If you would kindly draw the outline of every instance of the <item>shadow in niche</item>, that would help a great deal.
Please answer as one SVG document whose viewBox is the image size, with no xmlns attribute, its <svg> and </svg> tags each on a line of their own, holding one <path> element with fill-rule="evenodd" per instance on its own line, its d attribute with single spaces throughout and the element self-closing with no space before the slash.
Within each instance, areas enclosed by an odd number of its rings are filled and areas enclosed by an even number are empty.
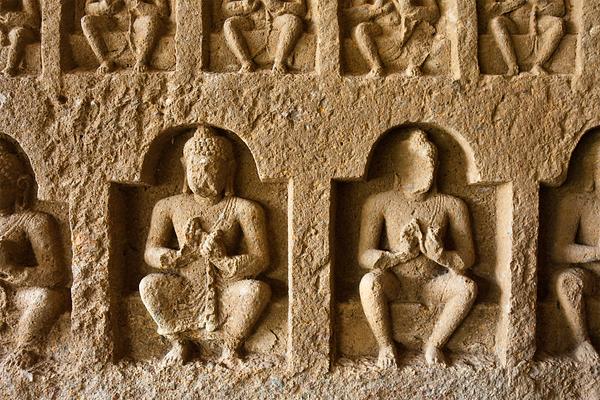
<svg viewBox="0 0 600 400">
<path fill-rule="evenodd" d="M 177 130 L 163 134 L 153 145 L 144 165 L 145 176 L 154 175 L 150 181 L 154 181 L 153 186 L 132 186 L 120 184 L 113 184 L 111 207 L 113 226 L 113 242 L 115 278 L 118 282 L 121 315 L 119 328 L 123 339 L 121 355 L 137 359 L 146 359 L 162 356 L 168 350 L 166 341 L 157 334 L 156 325 L 142 303 L 138 291 L 139 283 L 144 276 L 156 271 L 144 262 L 144 252 L 153 206 L 161 199 L 182 193 L 183 169 L 181 162 L 183 146 L 193 131 Z M 260 181 L 253 157 L 246 145 L 237 136 L 222 130 L 217 130 L 218 134 L 225 136 L 232 140 L 237 161 L 237 171 L 235 183 L 235 195 L 261 204 L 266 214 L 268 241 L 270 253 L 270 264 L 266 272 L 257 278 L 269 284 L 272 290 L 271 302 L 254 329 L 255 333 L 246 341 L 245 348 L 249 353 L 265 353 L 283 356 L 285 354 L 287 323 L 287 185 L 283 183 L 264 183 Z M 177 242 L 171 246 L 177 248 Z"/>
<path fill-rule="evenodd" d="M 594 175 L 599 176 L 600 162 L 600 130 L 596 129 L 586 133 L 577 145 L 570 158 L 566 179 L 560 187 L 541 186 L 540 198 L 539 264 L 538 307 L 538 357 L 543 358 L 548 355 L 563 355 L 575 347 L 574 337 L 567 323 L 564 312 L 558 300 L 556 288 L 560 273 L 570 268 L 589 271 L 584 280 L 590 291 L 584 297 L 588 329 L 591 340 L 597 351 L 600 351 L 600 286 L 600 263 L 573 264 L 562 262 L 553 255 L 553 246 L 557 241 L 558 235 L 566 233 L 569 229 L 564 223 L 559 226 L 557 219 L 561 202 L 570 202 L 563 210 L 581 216 L 575 234 L 575 243 L 598 247 L 600 240 L 600 235 L 598 231 L 600 224 L 600 197 L 596 202 L 594 197 L 598 197 L 598 187 L 594 185 Z M 573 201 L 575 195 L 581 200 L 588 198 L 587 203 Z"/>
<path fill-rule="evenodd" d="M 494 353 L 496 326 L 499 315 L 500 287 L 496 277 L 498 265 L 496 242 L 496 203 L 498 194 L 496 187 L 468 185 L 467 181 L 468 161 L 465 151 L 455 138 L 438 128 L 430 125 L 420 125 L 396 128 L 386 133 L 375 146 L 370 157 L 367 181 L 335 183 L 335 228 L 334 251 L 335 296 L 337 307 L 337 340 L 338 354 L 344 358 L 376 355 L 376 343 L 364 315 L 359 296 L 359 284 L 366 271 L 358 265 L 358 242 L 362 206 L 370 195 L 391 190 L 394 180 L 391 150 L 397 142 L 404 139 L 411 128 L 419 128 L 425 131 L 429 139 L 438 149 L 438 167 L 436 178 L 438 192 L 458 197 L 466 203 L 470 212 L 476 255 L 475 265 L 467 273 L 478 285 L 478 296 L 471 312 L 450 340 L 448 347 L 451 351 L 462 353 L 485 353 L 489 355 Z M 410 350 L 420 349 L 430 333 L 437 310 L 429 310 L 415 298 L 405 298 L 391 305 L 395 339 Z M 386 240 L 382 237 L 380 248 L 386 249 Z"/>
</svg>

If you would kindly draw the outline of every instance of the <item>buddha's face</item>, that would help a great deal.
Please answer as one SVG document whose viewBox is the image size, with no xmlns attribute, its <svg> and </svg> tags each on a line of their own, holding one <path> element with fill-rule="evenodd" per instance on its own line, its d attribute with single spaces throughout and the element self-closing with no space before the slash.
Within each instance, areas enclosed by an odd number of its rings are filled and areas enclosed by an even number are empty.
<svg viewBox="0 0 600 400">
<path fill-rule="evenodd" d="M 393 157 L 394 167 L 402 190 L 408 193 L 415 194 L 423 194 L 428 192 L 433 185 L 436 169 L 435 161 L 428 157 L 420 151 L 411 146 L 409 142 L 405 140 L 397 149 Z"/>
<path fill-rule="evenodd" d="M 0 209 L 4 210 L 13 208 L 15 204 L 20 191 L 19 186 L 15 180 L 4 176 L 0 176 Z"/>
<path fill-rule="evenodd" d="M 194 194 L 204 197 L 214 197 L 220 195 L 224 192 L 229 177 L 231 166 L 229 162 L 219 157 L 199 155 L 191 155 L 185 160 L 187 182 L 190 189 Z"/>
</svg>

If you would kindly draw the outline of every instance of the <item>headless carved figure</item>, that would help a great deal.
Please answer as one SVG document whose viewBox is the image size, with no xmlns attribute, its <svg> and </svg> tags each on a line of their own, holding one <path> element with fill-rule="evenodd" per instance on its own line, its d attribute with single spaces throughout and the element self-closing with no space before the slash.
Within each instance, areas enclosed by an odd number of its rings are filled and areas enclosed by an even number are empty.
<svg viewBox="0 0 600 400">
<path fill-rule="evenodd" d="M 518 32 L 518 25 L 524 25 L 529 27 L 529 34 L 533 42 L 532 45 L 535 58 L 531 72 L 538 75 L 547 73 L 543 67 L 550 59 L 556 50 L 562 38 L 565 34 L 565 28 L 563 18 L 565 11 L 564 0 L 504 0 L 492 2 L 489 10 L 492 17 L 490 21 L 490 28 L 498 47 L 507 66 L 507 75 L 512 76 L 518 74 L 519 68 L 513 43 L 510 34 Z"/>
<path fill-rule="evenodd" d="M 26 45 L 32 42 L 38 37 L 41 20 L 38 0 L 31 0 L 9 1 L 5 0 L 0 2 L 0 39 L 4 46 L 8 41 L 9 49 L 7 59 L 3 74 L 7 76 L 12 76 L 16 74 L 19 66 L 23 60 Z"/>
<path fill-rule="evenodd" d="M 370 68 L 369 77 L 382 77 L 386 72 L 374 37 L 382 35 L 383 31 L 382 26 L 387 25 L 392 26 L 400 30 L 401 36 L 400 48 L 407 46 L 409 41 L 414 41 L 418 49 L 417 54 L 410 56 L 406 76 L 418 76 L 422 75 L 421 67 L 427 58 L 435 30 L 432 25 L 439 19 L 439 9 L 435 0 L 425 0 L 422 5 L 414 5 L 412 0 L 376 0 L 372 2 L 361 0 L 357 2 L 352 2 L 353 6 L 346 8 L 344 12 L 347 18 L 354 27 L 352 31 L 352 36 L 356 43 L 361 54 L 367 62 Z"/>
<path fill-rule="evenodd" d="M 414 131 L 401 144 L 404 151 L 396 157 L 397 175 L 397 189 L 371 196 L 363 207 L 359 248 L 359 261 L 362 267 L 371 270 L 360 281 L 360 296 L 365 314 L 379 346 L 378 365 L 383 368 L 397 366 L 396 348 L 393 340 L 390 304 L 408 291 L 416 292 L 424 303 L 431 305 L 443 304 L 443 309 L 424 348 L 426 360 L 429 364 L 447 364 L 441 349 L 471 309 L 477 293 L 476 284 L 464 274 L 474 261 L 474 251 L 468 209 L 462 201 L 451 196 L 436 193 L 433 186 L 436 163 L 436 150 L 422 131 Z M 380 249 L 384 227 L 389 249 Z M 453 250 L 446 248 L 450 238 L 454 246 Z"/>
<path fill-rule="evenodd" d="M 272 18 L 273 27 L 280 32 L 274 58 L 273 73 L 285 73 L 287 69 L 287 60 L 293 51 L 302 33 L 303 25 L 303 18 L 306 12 L 304 0 L 223 0 L 222 7 L 223 14 L 227 17 L 224 24 L 224 35 L 227 44 L 241 65 L 240 72 L 250 72 L 255 69 L 255 65 L 242 32 L 255 29 L 257 18 L 261 18 L 261 11 L 265 13 L 268 18 Z"/>
<path fill-rule="evenodd" d="M 135 62 L 134 71 L 139 72 L 147 71 L 151 56 L 157 44 L 164 21 L 169 14 L 169 8 L 167 0 L 130 0 L 126 5 L 120 0 L 87 0 L 85 10 L 86 14 L 81 21 L 83 32 L 100 64 L 98 72 L 102 74 L 108 73 L 114 69 L 114 62 L 110 56 L 105 42 L 102 36 L 105 32 L 114 29 L 121 24 L 123 20 L 128 19 L 129 29 L 128 42 L 135 56 Z"/>
<path fill-rule="evenodd" d="M 585 303 L 585 298 L 589 296 L 598 295 L 600 291 L 599 279 L 600 269 L 600 201 L 598 187 L 600 180 L 596 179 L 595 185 L 596 189 L 588 193 L 582 193 L 570 194 L 561 200 L 557 214 L 557 228 L 556 237 L 553 248 L 553 257 L 555 262 L 574 264 L 577 265 L 560 271 L 556 281 L 556 292 L 568 324 L 574 336 L 577 345 L 574 354 L 579 361 L 591 364 L 600 363 L 600 357 L 590 341 L 586 322 Z"/>
<path fill-rule="evenodd" d="M 16 332 L 16 341 L 15 348 L 10 360 L 24 368 L 30 366 L 35 360 L 46 335 L 64 309 L 68 294 L 64 286 L 64 271 L 61 264 L 60 243 L 53 218 L 46 214 L 29 209 L 28 190 L 33 182 L 27 173 L 22 162 L 6 143 L 0 141 L 0 286 L 2 318 L 5 318 L 8 312 L 16 309 L 20 316 Z"/>
<path fill-rule="evenodd" d="M 155 268 L 171 272 L 147 275 L 140 283 L 140 294 L 145 305 L 158 326 L 158 332 L 172 341 L 172 349 L 165 358 L 165 363 L 183 363 L 188 359 L 188 341 L 199 342 L 208 335 L 216 335 L 223 339 L 222 361 L 228 364 L 237 361 L 239 349 L 270 299 L 270 289 L 268 285 L 253 278 L 267 267 L 269 260 L 267 246 L 264 213 L 258 204 L 233 196 L 232 186 L 235 163 L 231 146 L 226 138 L 215 136 L 210 128 L 200 126 L 194 137 L 186 143 L 184 151 L 184 165 L 186 172 L 186 193 L 161 200 L 154 208 L 145 255 L 147 263 Z M 179 244 L 179 249 L 169 248 L 173 231 Z"/>
</svg>

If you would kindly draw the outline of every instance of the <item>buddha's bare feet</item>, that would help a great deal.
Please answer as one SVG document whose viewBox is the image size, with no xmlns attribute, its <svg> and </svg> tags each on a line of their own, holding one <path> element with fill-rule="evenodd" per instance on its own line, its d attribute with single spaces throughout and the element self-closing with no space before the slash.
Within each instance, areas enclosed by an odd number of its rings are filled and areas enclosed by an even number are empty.
<svg viewBox="0 0 600 400">
<path fill-rule="evenodd" d="M 449 364 L 444 354 L 441 349 L 436 346 L 427 344 L 424 349 L 425 357 L 427 364 L 431 366 L 436 365 L 445 367 Z"/>
<path fill-rule="evenodd" d="M 381 78 L 385 76 L 385 73 L 383 68 L 381 67 L 374 67 L 376 68 L 372 68 L 368 74 L 366 76 L 367 78 L 372 79 Z"/>
<path fill-rule="evenodd" d="M 242 362 L 242 358 L 236 346 L 224 346 L 222 352 L 221 356 L 218 361 L 218 363 L 222 364 L 229 368 L 233 368 L 240 365 Z"/>
<path fill-rule="evenodd" d="M 287 67 L 284 63 L 280 62 L 276 63 L 275 62 L 272 68 L 272 72 L 275 74 L 282 75 L 287 73 Z"/>
<path fill-rule="evenodd" d="M 377 362 L 377 366 L 383 369 L 394 368 L 398 368 L 397 357 L 397 352 L 395 347 L 392 343 L 392 345 L 384 346 L 380 348 Z"/>
<path fill-rule="evenodd" d="M 519 73 L 519 69 L 518 65 L 512 65 L 514 66 L 509 66 L 505 75 L 510 77 L 511 76 L 515 76 Z"/>
<path fill-rule="evenodd" d="M 97 73 L 101 75 L 107 74 L 111 72 L 112 71 L 114 67 L 114 63 L 113 62 L 109 60 L 104 60 L 100 65 L 97 70 Z"/>
<path fill-rule="evenodd" d="M 574 355 L 577 360 L 582 363 L 590 365 L 599 364 L 600 362 L 600 356 L 593 346 L 590 341 L 585 341 L 578 345 L 574 351 Z"/>
<path fill-rule="evenodd" d="M 541 65 L 537 64 L 535 64 L 530 71 L 530 73 L 534 75 L 539 76 L 547 75 L 548 73 Z"/>
<path fill-rule="evenodd" d="M 406 76 L 411 77 L 418 77 L 423 75 L 423 73 L 420 67 L 412 64 L 410 64 L 407 68 L 405 72 Z"/>
<path fill-rule="evenodd" d="M 240 73 L 250 73 L 254 71 L 255 69 L 255 64 L 251 61 L 247 61 L 249 62 L 244 62 L 241 66 L 239 70 Z"/>
<path fill-rule="evenodd" d="M 181 365 L 185 364 L 188 360 L 190 351 L 188 343 L 180 340 L 172 341 L 172 347 L 170 351 L 163 357 L 162 363 L 164 366 Z"/>
<path fill-rule="evenodd" d="M 147 64 L 141 61 L 137 61 L 133 68 L 134 72 L 139 73 L 144 73 L 148 71 L 148 67 Z"/>
</svg>

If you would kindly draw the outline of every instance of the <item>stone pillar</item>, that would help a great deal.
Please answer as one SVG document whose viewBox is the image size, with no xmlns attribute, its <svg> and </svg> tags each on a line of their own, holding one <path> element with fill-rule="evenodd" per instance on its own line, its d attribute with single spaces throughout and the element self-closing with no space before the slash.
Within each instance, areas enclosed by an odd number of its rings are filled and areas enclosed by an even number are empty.
<svg viewBox="0 0 600 400">
<path fill-rule="evenodd" d="M 454 79 L 461 79 L 468 82 L 479 80 L 478 37 L 477 6 L 475 1 L 467 0 L 456 0 L 454 12 L 450 13 L 457 21 L 452 21 L 455 25 L 455 30 L 451 36 L 452 49 L 451 50 L 451 70 Z"/>
<path fill-rule="evenodd" d="M 40 2 L 42 20 L 40 33 L 41 41 L 41 56 L 42 74 L 45 79 L 53 85 L 58 85 L 63 59 L 63 47 L 66 43 L 63 43 L 63 34 L 62 30 L 64 25 L 63 17 L 66 0 L 44 0 Z"/>
<path fill-rule="evenodd" d="M 298 373 L 309 369 L 317 373 L 329 371 L 332 354 L 331 348 L 332 338 L 331 316 L 332 304 L 332 288 L 330 238 L 331 180 L 306 175 L 297 175 L 289 184 L 288 228 L 289 232 L 289 308 L 288 367 L 291 372 Z"/>
<path fill-rule="evenodd" d="M 196 74 L 201 70 L 208 67 L 209 59 L 210 19 L 210 2 L 197 0 L 178 0 L 176 14 L 177 22 L 175 42 L 176 48 L 176 70 L 179 75 L 187 78 Z"/>
<path fill-rule="evenodd" d="M 539 216 L 539 183 L 533 178 L 516 180 L 499 188 L 498 193 L 497 222 L 498 266 L 498 280 L 502 286 L 501 313 L 496 345 L 498 357 L 503 365 L 510 366 L 532 359 L 536 350 L 537 261 Z"/>
<path fill-rule="evenodd" d="M 338 12 L 339 2 L 330 0 L 316 0 L 314 5 L 313 15 L 316 19 L 317 44 L 315 66 L 316 71 L 321 75 L 340 75 L 341 43 L 340 30 Z"/>
<path fill-rule="evenodd" d="M 589 1 L 583 1 L 581 4 L 581 12 L 579 28 L 579 38 L 577 47 L 576 62 L 576 69 L 575 73 L 577 77 L 582 78 L 586 82 L 586 86 L 593 85 L 597 77 L 597 72 L 600 65 L 600 6 L 597 2 Z"/>
<path fill-rule="evenodd" d="M 108 216 L 110 189 L 109 184 L 93 185 L 88 183 L 75 189 L 70 198 L 70 224 L 73 254 L 72 263 L 73 282 L 71 291 L 72 301 L 71 327 L 74 342 L 72 348 L 79 352 L 75 357 L 83 365 L 87 364 L 112 362 L 114 355 L 113 328 L 110 301 L 112 297 L 109 270 L 110 237 Z"/>
</svg>

